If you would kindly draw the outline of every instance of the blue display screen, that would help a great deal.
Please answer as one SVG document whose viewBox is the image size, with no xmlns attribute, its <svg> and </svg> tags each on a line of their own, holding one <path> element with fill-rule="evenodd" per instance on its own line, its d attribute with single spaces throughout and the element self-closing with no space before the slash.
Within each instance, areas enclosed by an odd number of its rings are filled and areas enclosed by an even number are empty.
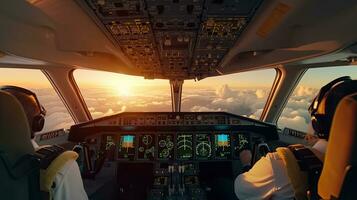
<svg viewBox="0 0 357 200">
<path fill-rule="evenodd" d="M 217 136 L 217 140 L 218 146 L 229 146 L 229 138 L 228 134 L 218 134 Z"/>
<path fill-rule="evenodd" d="M 123 138 L 122 139 L 123 143 L 122 142 L 122 147 L 129 148 L 133 148 L 134 146 L 134 136 L 132 135 L 125 135 L 121 137 Z"/>
<path fill-rule="evenodd" d="M 134 142 L 134 136 L 130 135 L 127 135 L 123 136 L 124 143 L 125 142 L 129 142 L 130 143 Z"/>
</svg>

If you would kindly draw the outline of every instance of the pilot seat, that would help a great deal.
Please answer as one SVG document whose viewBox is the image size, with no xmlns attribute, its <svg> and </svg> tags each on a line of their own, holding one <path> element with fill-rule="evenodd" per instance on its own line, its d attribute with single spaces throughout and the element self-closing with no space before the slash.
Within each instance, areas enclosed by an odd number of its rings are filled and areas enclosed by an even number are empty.
<svg viewBox="0 0 357 200">
<path fill-rule="evenodd" d="M 356 170 L 357 164 L 357 93 L 344 97 L 338 105 L 334 116 L 329 138 L 329 143 L 327 147 L 323 169 L 318 184 L 318 193 L 322 199 L 333 199 L 350 200 L 355 199 L 357 180 Z"/>
</svg>

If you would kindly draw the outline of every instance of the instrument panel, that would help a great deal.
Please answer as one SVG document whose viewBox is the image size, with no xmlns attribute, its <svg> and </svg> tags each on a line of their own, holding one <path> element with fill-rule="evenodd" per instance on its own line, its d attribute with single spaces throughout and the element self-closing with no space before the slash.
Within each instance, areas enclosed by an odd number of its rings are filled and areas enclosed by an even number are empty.
<svg viewBox="0 0 357 200">
<path fill-rule="evenodd" d="M 108 164 L 115 163 L 119 195 L 121 199 L 221 199 L 223 194 L 228 195 L 232 200 L 236 198 L 233 190 L 227 191 L 220 189 L 219 180 L 226 180 L 224 188 L 232 188 L 233 179 L 240 171 L 239 153 L 242 149 L 255 147 L 263 141 L 274 140 L 278 138 L 276 126 L 245 117 L 223 112 L 202 112 L 198 113 L 190 112 L 126 112 L 94 120 L 84 123 L 73 125 L 70 130 L 68 140 L 74 142 L 82 144 L 90 155 L 95 158 L 103 154 L 102 159 L 86 162 L 98 164 L 108 160 Z"/>
<path fill-rule="evenodd" d="M 105 117 L 88 122 L 72 126 L 69 133 L 69 140 L 75 142 L 82 142 L 90 140 L 98 141 L 102 140 L 102 135 L 109 135 L 111 139 L 109 144 L 97 144 L 98 148 L 104 145 L 110 145 L 115 144 L 117 150 L 116 155 L 116 159 L 141 160 L 209 160 L 232 159 L 236 157 L 238 152 L 249 145 L 252 135 L 257 135 L 258 138 L 263 137 L 267 140 L 271 140 L 278 139 L 277 130 L 275 126 L 252 119 L 224 112 L 202 112 L 198 113 L 190 112 L 182 112 L 178 113 L 168 112 L 127 112 Z"/>
<path fill-rule="evenodd" d="M 94 149 L 108 149 L 108 147 L 114 150 L 111 160 L 126 161 L 207 161 L 232 160 L 238 159 L 240 151 L 245 148 L 249 148 L 257 139 L 262 138 L 266 141 L 278 138 L 276 127 L 256 120 L 223 112 L 204 112 L 200 113 L 182 112 L 178 113 L 166 112 L 127 112 L 105 117 L 88 122 L 72 126 L 69 135 L 69 140 L 75 142 L 86 142 Z"/>
<path fill-rule="evenodd" d="M 239 153 L 242 149 L 250 147 L 251 143 L 251 133 L 247 132 L 192 132 L 190 133 L 134 133 L 106 133 L 107 138 L 111 138 L 111 140 L 103 140 L 102 143 L 106 143 L 109 142 L 111 144 L 100 144 L 100 146 L 116 145 L 116 153 L 115 160 L 131 161 L 135 160 L 140 161 L 168 161 L 177 160 L 186 161 L 188 160 L 193 161 L 222 160 L 230 160 L 239 158 Z"/>
</svg>

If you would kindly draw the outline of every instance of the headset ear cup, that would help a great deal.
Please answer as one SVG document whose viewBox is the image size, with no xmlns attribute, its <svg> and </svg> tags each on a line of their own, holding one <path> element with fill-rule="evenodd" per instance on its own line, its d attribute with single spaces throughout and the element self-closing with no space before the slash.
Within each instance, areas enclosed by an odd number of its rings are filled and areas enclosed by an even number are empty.
<svg viewBox="0 0 357 200">
<path fill-rule="evenodd" d="M 32 127 L 32 131 L 34 132 L 38 132 L 42 130 L 44 126 L 45 120 L 43 115 L 38 115 L 33 118 Z"/>
<path fill-rule="evenodd" d="M 323 139 L 327 139 L 328 137 L 329 131 L 329 127 L 330 127 L 327 121 L 327 120 L 326 116 L 321 116 L 321 118 L 319 120 L 319 124 L 320 128 L 319 137 Z"/>
<path fill-rule="evenodd" d="M 312 126 L 314 130 L 317 134 L 320 137 L 318 138 L 326 139 L 328 138 L 328 134 L 329 130 L 328 129 L 329 127 L 327 122 L 326 121 L 326 116 L 322 115 L 314 115 L 311 120 Z"/>
<path fill-rule="evenodd" d="M 315 133 L 319 133 L 320 132 L 318 122 L 316 117 L 314 116 L 312 116 L 311 121 L 312 128 L 314 129 Z"/>
</svg>

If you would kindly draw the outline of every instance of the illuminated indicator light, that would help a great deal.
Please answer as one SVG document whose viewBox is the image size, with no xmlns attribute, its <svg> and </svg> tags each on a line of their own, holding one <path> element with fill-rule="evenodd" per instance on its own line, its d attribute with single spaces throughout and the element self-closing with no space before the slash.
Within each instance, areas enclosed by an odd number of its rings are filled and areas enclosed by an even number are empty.
<svg viewBox="0 0 357 200">
<path fill-rule="evenodd" d="M 127 148 L 134 148 L 134 136 L 129 135 L 125 135 L 124 137 L 123 135 L 123 142 L 122 147 Z"/>
<path fill-rule="evenodd" d="M 228 135 L 226 134 L 219 134 L 218 136 L 217 134 L 218 146 L 222 147 L 227 146 L 229 146 L 228 142 L 229 143 Z"/>
<path fill-rule="evenodd" d="M 229 126 L 225 125 L 219 125 L 215 126 L 215 129 L 218 130 L 225 130 L 229 129 Z"/>
</svg>

